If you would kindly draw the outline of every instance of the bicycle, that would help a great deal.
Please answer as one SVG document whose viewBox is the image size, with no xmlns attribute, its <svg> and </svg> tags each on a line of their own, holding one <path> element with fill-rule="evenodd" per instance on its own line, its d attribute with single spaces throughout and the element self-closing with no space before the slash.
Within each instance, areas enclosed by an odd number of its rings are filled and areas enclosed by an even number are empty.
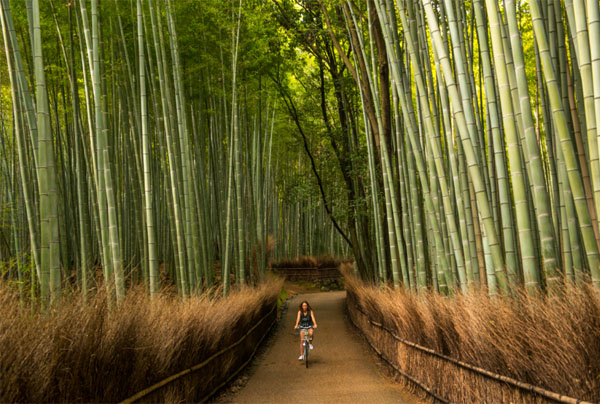
<svg viewBox="0 0 600 404">
<path fill-rule="evenodd" d="M 306 368 L 308 368 L 308 354 L 310 350 L 310 336 L 308 330 L 310 329 L 306 328 L 298 328 L 295 330 L 299 333 L 303 333 L 303 349 L 304 353 L 303 355 L 305 363 Z"/>
</svg>

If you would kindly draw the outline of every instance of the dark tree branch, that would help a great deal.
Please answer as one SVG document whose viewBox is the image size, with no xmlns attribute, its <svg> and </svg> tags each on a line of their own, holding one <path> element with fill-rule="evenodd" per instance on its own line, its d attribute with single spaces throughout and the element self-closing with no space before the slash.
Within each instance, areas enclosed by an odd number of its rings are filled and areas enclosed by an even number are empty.
<svg viewBox="0 0 600 404">
<path fill-rule="evenodd" d="M 312 154 L 309 147 L 307 138 L 300 122 L 297 110 L 291 96 L 286 92 L 284 87 L 280 81 L 271 76 L 271 78 L 276 85 L 286 105 L 287 110 L 294 121 L 302 137 L 305 150 L 311 162 L 311 166 L 318 183 L 321 195 L 326 210 L 333 224 L 336 229 L 352 249 L 354 247 L 353 244 L 345 233 L 341 228 L 334 217 L 327 200 L 321 178 L 319 174 Z"/>
</svg>

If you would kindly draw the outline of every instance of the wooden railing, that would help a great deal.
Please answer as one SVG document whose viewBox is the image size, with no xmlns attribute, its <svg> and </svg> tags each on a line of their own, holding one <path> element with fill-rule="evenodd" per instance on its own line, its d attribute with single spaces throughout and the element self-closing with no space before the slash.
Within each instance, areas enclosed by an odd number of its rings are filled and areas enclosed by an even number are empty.
<svg viewBox="0 0 600 404">
<path fill-rule="evenodd" d="M 308 267 L 284 268 L 286 267 L 273 267 L 272 270 L 288 280 L 295 282 L 298 281 L 314 281 L 333 280 L 343 278 L 337 267 L 322 268 Z"/>
<path fill-rule="evenodd" d="M 485 394 L 487 402 L 520 402 L 525 403 L 552 402 L 566 404 L 591 404 L 593 403 L 561 394 L 499 374 L 448 356 L 405 339 L 397 335 L 395 331 L 370 318 L 353 296 L 349 294 L 346 301 L 348 314 L 352 323 L 361 332 L 372 349 L 386 362 L 400 374 L 416 385 L 437 401 L 442 403 L 463 402 L 481 402 L 480 397 L 466 399 L 465 395 L 458 394 L 453 397 L 442 397 L 443 392 L 438 392 L 434 386 L 430 384 L 432 380 L 441 379 L 458 387 L 452 392 L 457 393 L 462 389 L 469 391 L 476 397 L 475 388 L 469 387 L 467 381 L 483 390 L 487 390 L 489 395 Z M 416 365 L 421 368 L 429 369 L 429 383 L 415 378 L 410 370 Z M 445 377 L 436 377 L 435 373 L 443 373 Z"/>
</svg>

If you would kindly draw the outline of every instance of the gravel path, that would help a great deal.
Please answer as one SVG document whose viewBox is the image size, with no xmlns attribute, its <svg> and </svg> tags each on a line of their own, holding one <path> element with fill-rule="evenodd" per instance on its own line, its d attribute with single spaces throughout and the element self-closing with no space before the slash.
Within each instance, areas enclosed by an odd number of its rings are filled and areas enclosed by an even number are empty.
<svg viewBox="0 0 600 404">
<path fill-rule="evenodd" d="M 289 303 L 289 308 L 276 335 L 268 351 L 264 353 L 250 374 L 246 385 L 234 394 L 222 398 L 223 402 L 232 403 L 419 403 L 420 401 L 387 377 L 367 345 L 362 341 L 344 313 L 345 291 L 299 295 L 295 296 Z M 314 339 L 314 349 L 310 354 L 309 369 L 305 368 L 304 362 L 299 361 L 299 337 L 292 335 L 299 303 L 305 299 L 309 301 L 314 311 L 318 326 Z"/>
</svg>

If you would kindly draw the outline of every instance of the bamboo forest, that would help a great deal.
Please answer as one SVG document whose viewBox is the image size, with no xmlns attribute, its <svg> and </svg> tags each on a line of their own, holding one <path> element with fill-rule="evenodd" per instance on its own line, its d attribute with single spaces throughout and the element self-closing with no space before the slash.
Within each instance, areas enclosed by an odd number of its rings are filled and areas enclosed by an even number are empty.
<svg viewBox="0 0 600 404">
<path fill-rule="evenodd" d="M 600 2 L 596 0 L 0 0 L 0 402 L 357 402 L 572 403 L 600 401 Z M 309 310 L 316 346 L 299 344 L 303 369 L 295 358 L 299 339 L 288 335 Z M 375 352 L 357 358 L 353 384 L 341 381 L 354 365 L 342 363 L 348 351 Z M 315 385 L 313 392 L 295 396 L 286 383 L 300 383 L 300 377 Z M 260 372 L 271 360 L 279 366 L 280 385 Z M 244 387 L 228 388 L 241 371 Z M 368 372 L 377 361 L 388 376 Z"/>
</svg>

